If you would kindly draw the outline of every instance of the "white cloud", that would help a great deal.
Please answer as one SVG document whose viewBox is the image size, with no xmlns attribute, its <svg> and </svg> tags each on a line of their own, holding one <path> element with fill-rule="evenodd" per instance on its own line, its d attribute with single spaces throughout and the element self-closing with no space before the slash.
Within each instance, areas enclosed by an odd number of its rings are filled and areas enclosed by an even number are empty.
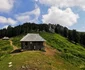
<svg viewBox="0 0 85 70">
<path fill-rule="evenodd" d="M 6 12 L 10 11 L 13 7 L 14 5 L 14 1 L 16 0 L 0 0 L 0 12 Z"/>
<path fill-rule="evenodd" d="M 42 15 L 42 21 L 43 23 L 47 23 L 60 24 L 64 26 L 71 26 L 76 23 L 77 23 L 77 19 L 79 18 L 78 14 L 74 14 L 70 8 L 65 9 L 67 10 L 62 10 L 56 7 L 52 7 L 48 9 L 48 13 L 44 15 Z"/>
<path fill-rule="evenodd" d="M 30 20 L 29 17 L 30 16 L 24 15 L 16 15 L 16 19 L 20 22 L 25 23 L 23 22 L 28 22 Z"/>
<path fill-rule="evenodd" d="M 8 18 L 7 21 L 9 24 L 13 25 L 17 23 L 18 22 L 12 19 L 13 18 Z"/>
<path fill-rule="evenodd" d="M 26 22 L 38 22 L 38 19 L 40 14 L 40 10 L 37 6 L 33 11 L 22 13 L 19 14 L 15 16 L 17 20 L 18 21 L 23 23 Z"/>
<path fill-rule="evenodd" d="M 0 24 L 1 24 L 8 25 L 6 24 L 12 25 L 14 25 L 18 22 L 12 19 L 13 18 L 8 18 L 1 16 L 0 17 Z"/>
<path fill-rule="evenodd" d="M 39 3 L 44 4 L 49 6 L 53 6 L 62 7 L 60 8 L 65 7 L 65 8 L 68 7 L 72 7 L 76 6 L 82 8 L 84 11 L 85 9 L 85 0 L 38 0 Z"/>
</svg>

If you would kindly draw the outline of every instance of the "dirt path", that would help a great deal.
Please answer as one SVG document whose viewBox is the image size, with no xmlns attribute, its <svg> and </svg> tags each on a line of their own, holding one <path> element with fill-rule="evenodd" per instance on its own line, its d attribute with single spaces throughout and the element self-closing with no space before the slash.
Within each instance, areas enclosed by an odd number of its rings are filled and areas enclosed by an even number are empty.
<svg viewBox="0 0 85 70">
<path fill-rule="evenodd" d="M 10 44 L 13 48 L 13 50 L 19 49 L 15 46 L 14 46 L 12 41 L 10 39 Z"/>
<path fill-rule="evenodd" d="M 48 45 L 45 43 L 44 42 L 45 50 L 46 52 L 43 54 L 48 55 L 53 55 L 51 56 L 55 55 L 55 54 L 57 50 L 52 48 Z"/>
</svg>

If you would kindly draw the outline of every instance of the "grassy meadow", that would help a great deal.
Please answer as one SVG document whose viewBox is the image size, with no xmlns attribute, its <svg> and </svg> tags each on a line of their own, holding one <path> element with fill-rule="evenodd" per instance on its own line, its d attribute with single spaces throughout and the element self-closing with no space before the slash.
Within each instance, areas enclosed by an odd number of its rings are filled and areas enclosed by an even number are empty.
<svg viewBox="0 0 85 70">
<path fill-rule="evenodd" d="M 10 42 L 9 41 L 1 40 L 0 41 L 0 52 L 1 53 L 4 52 L 3 56 L 4 55 L 6 54 L 8 55 L 3 57 L 1 54 L 0 55 L 0 58 L 4 57 L 3 58 L 3 59 L 0 60 L 0 70 L 85 70 L 85 47 L 84 49 L 81 45 L 77 44 L 74 44 L 70 42 L 65 38 L 61 36 L 58 34 L 47 33 L 43 32 L 45 33 L 40 33 L 41 36 L 46 40 L 46 44 L 47 44 L 50 46 L 47 48 L 52 49 L 56 49 L 56 51 L 54 55 L 52 55 L 44 54 L 47 52 L 37 51 L 25 51 L 23 52 L 10 54 L 11 49 L 12 51 L 12 46 L 10 46 Z M 25 35 L 19 35 L 21 36 L 17 36 L 10 39 L 13 41 L 13 45 L 18 46 L 16 47 L 20 48 L 20 39 Z M 13 67 L 12 65 L 12 67 L 8 67 L 8 63 L 11 62 L 12 62 Z M 50 53 L 52 53 L 51 51 Z"/>
</svg>

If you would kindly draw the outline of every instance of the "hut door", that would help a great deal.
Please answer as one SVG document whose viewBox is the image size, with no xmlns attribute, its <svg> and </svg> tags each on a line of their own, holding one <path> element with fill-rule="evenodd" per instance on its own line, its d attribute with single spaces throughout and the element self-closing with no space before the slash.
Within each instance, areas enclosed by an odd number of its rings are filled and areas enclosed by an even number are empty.
<svg viewBox="0 0 85 70">
<path fill-rule="evenodd" d="M 34 46 L 32 42 L 30 42 L 30 46 L 31 50 L 34 50 Z"/>
<path fill-rule="evenodd" d="M 28 42 L 25 42 L 25 49 L 28 49 Z"/>
</svg>

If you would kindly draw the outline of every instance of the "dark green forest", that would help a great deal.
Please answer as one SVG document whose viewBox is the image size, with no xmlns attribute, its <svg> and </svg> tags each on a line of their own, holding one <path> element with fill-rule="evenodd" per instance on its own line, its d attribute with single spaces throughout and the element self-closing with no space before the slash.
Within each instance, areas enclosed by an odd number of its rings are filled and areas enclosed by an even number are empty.
<svg viewBox="0 0 85 70">
<path fill-rule="evenodd" d="M 85 46 L 85 33 L 83 32 L 79 32 L 75 30 L 71 30 L 66 27 L 64 27 L 58 24 L 57 25 L 49 24 L 40 24 L 32 23 L 28 22 L 30 23 L 25 23 L 22 25 L 20 25 L 13 27 L 9 25 L 7 29 L 5 28 L 0 30 L 0 38 L 3 38 L 5 36 L 9 37 L 13 37 L 23 34 L 29 33 L 33 33 L 46 32 L 57 33 L 65 37 L 71 42 L 75 44 L 79 43 L 84 46 Z"/>
</svg>

